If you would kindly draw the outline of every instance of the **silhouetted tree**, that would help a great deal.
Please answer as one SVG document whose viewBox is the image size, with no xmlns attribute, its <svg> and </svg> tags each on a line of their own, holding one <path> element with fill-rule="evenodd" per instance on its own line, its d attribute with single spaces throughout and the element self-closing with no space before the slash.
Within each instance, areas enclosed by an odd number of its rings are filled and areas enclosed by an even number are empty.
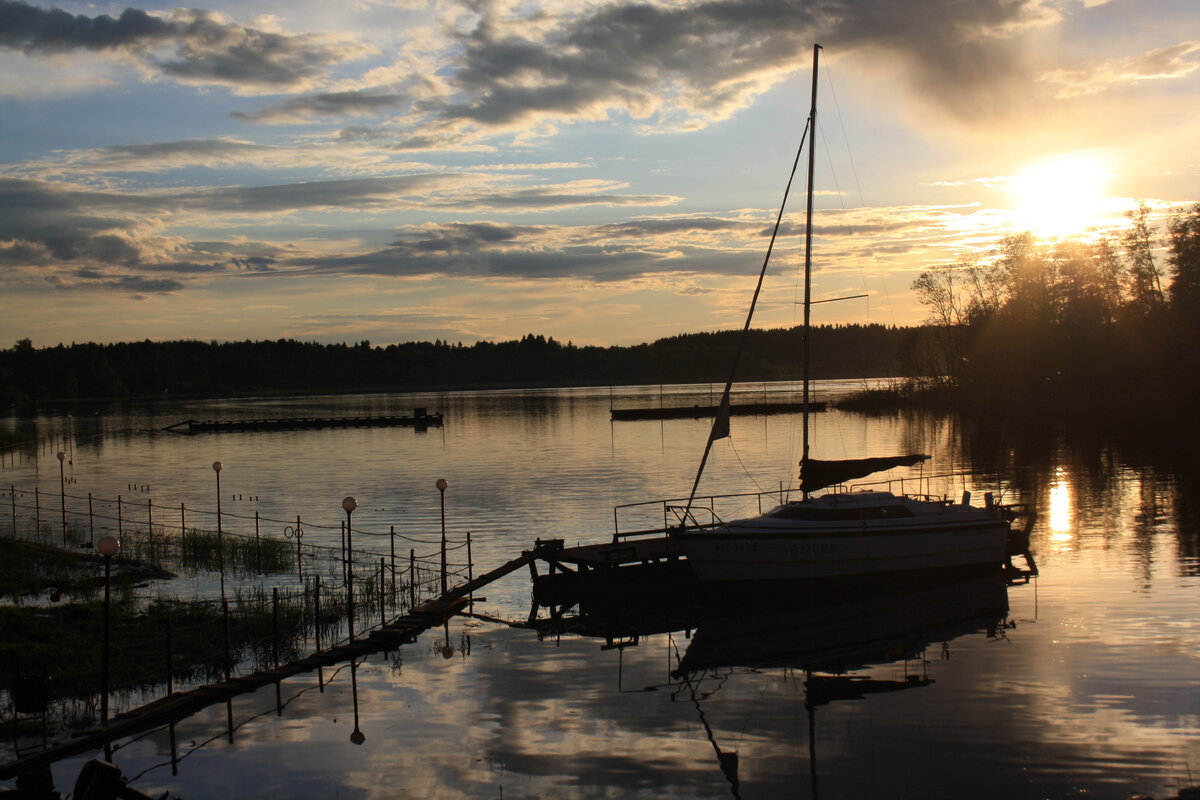
<svg viewBox="0 0 1200 800">
<path fill-rule="evenodd" d="M 1149 221 L 1150 209 L 1145 202 L 1139 202 L 1138 208 L 1127 213 L 1132 223 L 1121 238 L 1128 258 L 1129 296 L 1132 310 L 1143 315 L 1152 314 L 1161 310 L 1165 301 L 1158 269 L 1154 262 L 1152 251 L 1152 227 Z"/>
<path fill-rule="evenodd" d="M 1170 220 L 1168 226 L 1168 261 L 1171 267 L 1172 281 L 1170 292 L 1170 301 L 1172 308 L 1193 320 L 1200 309 L 1200 202 L 1187 209 L 1180 209 Z"/>
</svg>

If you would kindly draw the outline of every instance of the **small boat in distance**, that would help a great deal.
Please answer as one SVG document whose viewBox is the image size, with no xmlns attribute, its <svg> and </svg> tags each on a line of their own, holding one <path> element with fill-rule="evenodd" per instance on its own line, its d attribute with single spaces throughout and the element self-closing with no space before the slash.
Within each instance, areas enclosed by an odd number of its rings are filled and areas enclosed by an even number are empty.
<svg viewBox="0 0 1200 800">
<path fill-rule="evenodd" d="M 813 58 L 812 103 L 805 131 L 809 154 L 804 286 L 803 429 L 800 500 L 787 499 L 758 516 L 724 522 L 708 507 L 713 519 L 697 522 L 696 491 L 713 442 L 729 435 L 729 399 L 737 367 L 736 358 L 687 505 L 669 507 L 681 523 L 667 532 L 702 583 L 838 579 L 874 579 L 889 575 L 944 571 L 999 570 L 1006 560 L 1015 508 L 998 505 L 988 493 L 983 507 L 971 506 L 969 492 L 958 501 L 877 490 L 845 490 L 844 483 L 884 470 L 921 463 L 927 455 L 906 455 L 834 461 L 809 459 L 809 375 L 808 332 L 810 328 L 814 146 L 817 106 L 817 75 L 820 46 L 815 45 Z M 773 234 L 745 326 L 748 331 L 774 241 Z M 828 489 L 828 493 L 812 497 L 810 493 Z"/>
</svg>

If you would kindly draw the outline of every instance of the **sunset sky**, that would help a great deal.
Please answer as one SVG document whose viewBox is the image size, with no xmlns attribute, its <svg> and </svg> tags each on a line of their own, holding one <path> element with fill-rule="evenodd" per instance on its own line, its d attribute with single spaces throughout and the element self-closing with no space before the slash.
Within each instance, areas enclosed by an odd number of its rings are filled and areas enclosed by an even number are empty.
<svg viewBox="0 0 1200 800">
<path fill-rule="evenodd" d="M 38 346 L 90 341 L 295 338 L 316 341 L 501 340 L 536 332 L 578 344 L 632 344 L 678 333 L 740 326 L 807 114 L 813 42 L 822 43 L 814 298 L 866 293 L 868 298 L 816 306 L 813 321 L 912 324 L 925 316 L 908 286 L 920 270 L 986 253 L 1003 234 L 1030 228 L 1047 237 L 1125 225 L 1124 212 L 1141 199 L 1160 212 L 1200 199 L 1200 10 L 1197 0 L 870 0 L 639 2 L 429 2 L 382 0 L 207 3 L 195 7 L 0 0 L 0 347 L 27 336 Z M 795 190 L 756 324 L 763 327 L 797 324 L 804 197 Z"/>
</svg>

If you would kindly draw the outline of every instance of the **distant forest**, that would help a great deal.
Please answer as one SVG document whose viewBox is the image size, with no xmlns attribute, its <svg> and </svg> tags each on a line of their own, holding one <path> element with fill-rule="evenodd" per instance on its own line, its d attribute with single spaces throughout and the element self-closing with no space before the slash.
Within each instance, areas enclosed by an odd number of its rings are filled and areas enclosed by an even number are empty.
<svg viewBox="0 0 1200 800">
<path fill-rule="evenodd" d="M 372 346 L 367 340 L 353 344 L 321 344 L 287 339 L 252 342 L 150 341 L 110 344 L 87 343 L 35 348 L 27 338 L 0 352 L 0 402 L 8 405 L 59 400 L 175 395 L 216 396 L 239 393 L 290 392 L 341 392 L 506 387 L 722 382 L 727 379 L 741 331 L 685 334 L 634 346 L 577 346 L 533 333 L 512 341 L 464 344 L 438 341 Z M 914 341 L 914 330 L 879 325 L 817 326 L 810 332 L 813 377 L 832 378 L 892 376 L 901 371 L 907 342 Z M 787 380 L 800 378 L 802 343 L 800 328 L 751 331 L 738 373 L 738 380 Z"/>
</svg>

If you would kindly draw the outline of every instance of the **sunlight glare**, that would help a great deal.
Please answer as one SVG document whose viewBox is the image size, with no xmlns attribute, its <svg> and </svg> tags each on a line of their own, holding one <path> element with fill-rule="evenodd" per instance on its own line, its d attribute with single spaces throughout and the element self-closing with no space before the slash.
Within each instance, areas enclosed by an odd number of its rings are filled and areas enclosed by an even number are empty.
<svg viewBox="0 0 1200 800">
<path fill-rule="evenodd" d="M 1109 176 L 1104 162 L 1097 156 L 1081 154 L 1057 158 L 1029 168 L 1016 177 L 1013 184 L 1013 193 L 1016 204 L 1014 223 L 1023 230 L 1028 230 L 1040 236 L 1053 238 L 1081 234 L 1102 220 L 1104 193 Z"/>
<path fill-rule="evenodd" d="M 1066 480 L 1060 477 L 1058 481 L 1051 487 L 1049 499 L 1049 525 L 1051 532 L 1050 538 L 1053 542 L 1064 544 L 1072 540 L 1073 514 L 1071 506 L 1071 493 L 1069 485 Z"/>
</svg>

